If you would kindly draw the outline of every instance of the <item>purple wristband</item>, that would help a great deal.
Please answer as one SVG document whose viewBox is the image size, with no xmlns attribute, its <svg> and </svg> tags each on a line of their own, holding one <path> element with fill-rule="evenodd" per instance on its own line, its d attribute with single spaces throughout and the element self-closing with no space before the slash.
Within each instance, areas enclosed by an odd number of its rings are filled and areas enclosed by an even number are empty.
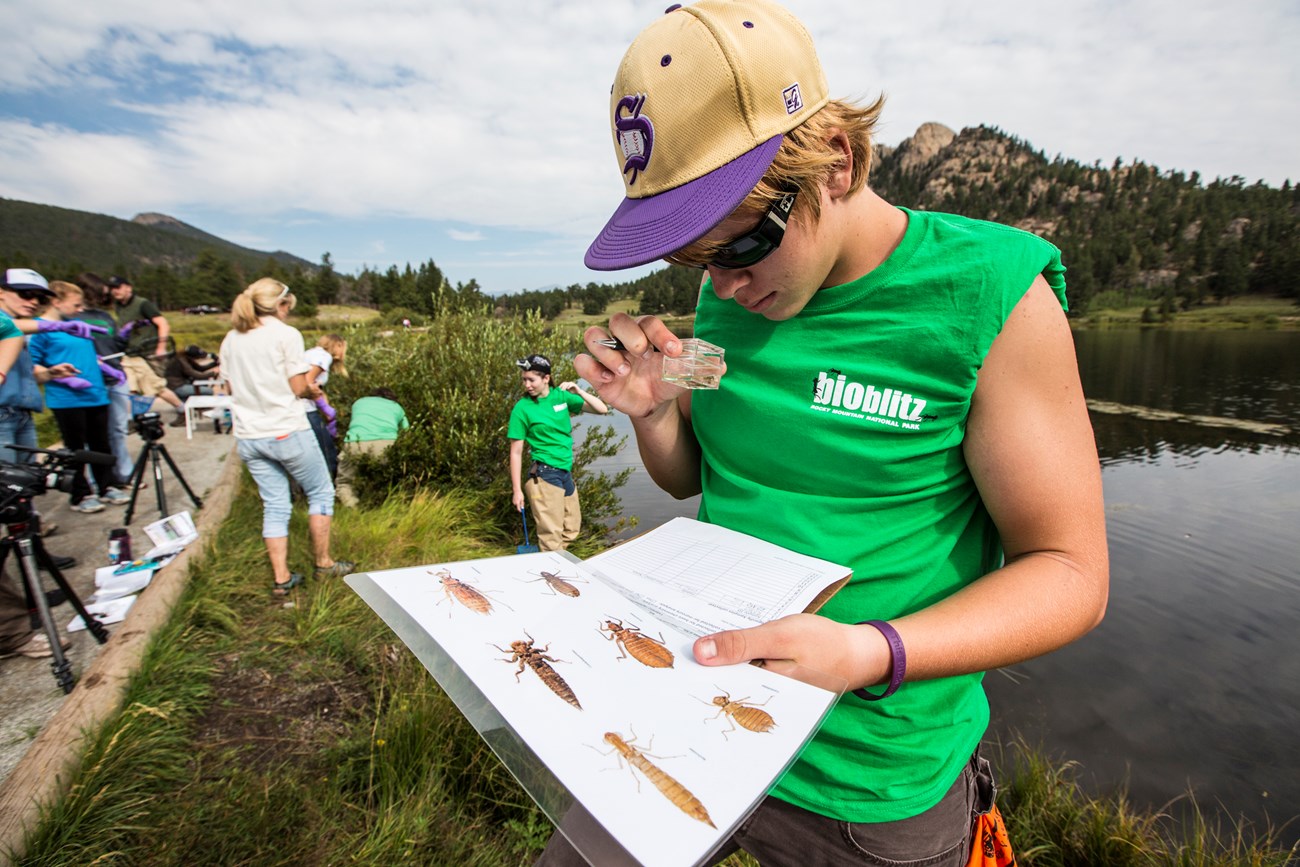
<svg viewBox="0 0 1300 867">
<path fill-rule="evenodd" d="M 886 698 L 896 692 L 903 682 L 906 670 L 906 652 L 900 635 L 889 623 L 879 620 L 862 621 L 856 625 L 869 625 L 874 627 L 882 633 L 888 642 L 891 650 L 892 670 L 888 686 L 881 694 L 872 694 L 864 688 L 851 690 L 855 695 L 867 701 L 875 701 Z"/>
</svg>

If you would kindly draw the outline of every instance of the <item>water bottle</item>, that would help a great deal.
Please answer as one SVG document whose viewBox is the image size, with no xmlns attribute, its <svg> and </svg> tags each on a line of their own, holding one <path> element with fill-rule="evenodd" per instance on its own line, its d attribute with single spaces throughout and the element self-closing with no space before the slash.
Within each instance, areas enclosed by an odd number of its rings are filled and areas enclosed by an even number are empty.
<svg viewBox="0 0 1300 867">
<path fill-rule="evenodd" d="M 109 532 L 108 559 L 110 564 L 116 564 L 132 561 L 130 534 L 128 528 L 114 528 Z"/>
</svg>

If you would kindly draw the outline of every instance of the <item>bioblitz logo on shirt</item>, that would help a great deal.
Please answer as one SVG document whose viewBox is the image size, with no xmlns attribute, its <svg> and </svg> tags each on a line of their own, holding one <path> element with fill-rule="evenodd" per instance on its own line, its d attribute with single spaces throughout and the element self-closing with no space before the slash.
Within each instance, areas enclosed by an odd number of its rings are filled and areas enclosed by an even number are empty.
<svg viewBox="0 0 1300 867">
<path fill-rule="evenodd" d="M 922 422 L 936 417 L 922 415 L 928 401 L 895 387 L 878 388 L 874 385 L 850 381 L 838 369 L 817 373 L 813 381 L 813 401 L 810 408 L 816 411 L 851 417 L 905 430 L 920 430 Z"/>
</svg>

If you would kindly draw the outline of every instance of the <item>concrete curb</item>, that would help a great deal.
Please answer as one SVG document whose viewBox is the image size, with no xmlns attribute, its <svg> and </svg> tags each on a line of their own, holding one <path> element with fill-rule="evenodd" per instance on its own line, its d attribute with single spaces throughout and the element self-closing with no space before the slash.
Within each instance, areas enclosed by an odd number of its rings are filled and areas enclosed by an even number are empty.
<svg viewBox="0 0 1300 867">
<path fill-rule="evenodd" d="M 38 824 L 42 811 L 57 803 L 66 793 L 73 775 L 78 770 L 86 740 L 100 729 L 106 720 L 121 709 L 127 685 L 139 668 L 144 653 L 157 630 L 168 621 L 186 585 L 189 565 L 201 562 L 218 527 L 230 513 L 243 464 L 232 447 L 219 480 L 207 496 L 195 523 L 200 537 L 155 576 L 63 702 L 54 717 L 44 727 L 16 767 L 0 787 L 0 865 L 9 865 L 24 854 L 28 835 Z"/>
</svg>

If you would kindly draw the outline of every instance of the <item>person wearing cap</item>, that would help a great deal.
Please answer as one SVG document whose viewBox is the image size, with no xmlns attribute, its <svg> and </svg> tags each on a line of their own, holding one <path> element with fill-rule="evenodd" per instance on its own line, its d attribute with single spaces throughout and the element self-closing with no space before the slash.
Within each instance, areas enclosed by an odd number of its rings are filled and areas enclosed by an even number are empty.
<svg viewBox="0 0 1300 867">
<path fill-rule="evenodd" d="M 37 371 L 25 343 L 19 349 L 8 370 L 0 376 L 0 461 L 24 463 L 29 462 L 30 454 L 8 448 L 12 443 L 32 449 L 38 445 L 33 413 L 44 412 L 45 405 L 40 386 L 52 379 L 77 376 L 81 371 L 71 363 L 59 363 Z M 23 334 L 61 332 L 89 339 L 96 331 L 86 323 L 55 321 L 34 318 L 35 311 L 56 297 L 46 278 L 32 269 L 11 268 L 5 271 L 0 286 L 0 312 L 9 317 L 16 329 Z M 13 347 L 6 344 L 1 352 L 13 352 Z"/>
<path fill-rule="evenodd" d="M 813 740 L 718 857 L 740 846 L 765 863 L 967 863 L 976 813 L 991 808 L 991 771 L 976 751 L 990 721 L 982 673 L 1054 650 L 1090 631 L 1105 615 L 1108 563 L 1098 459 L 1065 315 L 1064 271 L 1057 248 L 1029 233 L 986 222 L 892 206 L 868 186 L 873 131 L 884 99 L 865 106 L 831 98 L 809 33 L 786 9 L 765 0 L 703 0 L 667 12 L 637 36 L 618 67 L 608 107 L 612 144 L 626 198 L 587 251 L 587 266 L 612 271 L 664 259 L 705 270 L 693 334 L 726 349 L 727 368 L 717 390 L 687 391 L 660 380 L 663 359 L 681 353 L 680 339 L 657 317 L 614 314 L 606 328 L 588 328 L 575 369 L 632 421 L 643 460 L 655 483 L 680 498 L 701 494 L 699 518 L 852 567 L 853 579 L 818 611 L 695 640 L 696 661 L 713 667 L 755 661 L 798 677 L 792 665 L 841 677 L 849 687 Z M 567 843 L 557 834 L 540 863 L 569 863 Z M 626 349 L 601 345 L 612 336 Z"/>
<path fill-rule="evenodd" d="M 512 501 L 516 511 L 522 511 L 526 500 L 532 511 L 538 546 L 542 551 L 565 550 L 577 537 L 581 528 L 581 512 L 579 498 L 572 474 L 573 444 L 570 416 L 587 412 L 606 414 L 610 409 L 601 399 L 570 381 L 561 382 L 558 388 L 552 388 L 552 366 L 545 356 L 534 354 L 516 361 L 525 395 L 513 407 L 507 429 L 509 443 L 509 469 L 513 492 Z M 530 465 L 524 482 L 523 459 L 525 442 L 529 449 Z"/>
<path fill-rule="evenodd" d="M 55 365 L 38 376 L 23 335 L 51 332 L 62 332 L 88 338 L 97 333 L 84 323 L 55 323 L 33 318 L 38 308 L 55 296 L 44 276 L 31 269 L 9 268 L 0 275 L 0 462 L 31 463 L 33 453 L 11 448 L 15 445 L 33 449 L 38 445 L 33 413 L 45 410 L 40 384 L 55 376 L 75 376 L 79 371 L 70 364 Z M 31 624 L 32 614 L 24 594 L 11 587 L 9 576 L 0 576 L 0 658 L 15 655 L 45 659 L 53 655 L 48 637 Z M 77 562 L 73 558 L 51 555 L 59 569 L 71 568 Z M 71 645 L 64 639 L 60 639 L 65 649 Z M 51 590 L 46 599 L 57 598 Z"/>
<path fill-rule="evenodd" d="M 168 386 L 164 376 L 169 348 L 170 324 L 155 304 L 145 297 L 136 295 L 128 278 L 113 274 L 106 282 L 114 303 L 113 310 L 119 329 L 119 334 L 126 342 L 121 367 L 126 374 L 130 391 L 137 394 L 159 398 L 177 410 L 171 424 L 174 428 L 186 426 L 183 402 Z"/>
</svg>

